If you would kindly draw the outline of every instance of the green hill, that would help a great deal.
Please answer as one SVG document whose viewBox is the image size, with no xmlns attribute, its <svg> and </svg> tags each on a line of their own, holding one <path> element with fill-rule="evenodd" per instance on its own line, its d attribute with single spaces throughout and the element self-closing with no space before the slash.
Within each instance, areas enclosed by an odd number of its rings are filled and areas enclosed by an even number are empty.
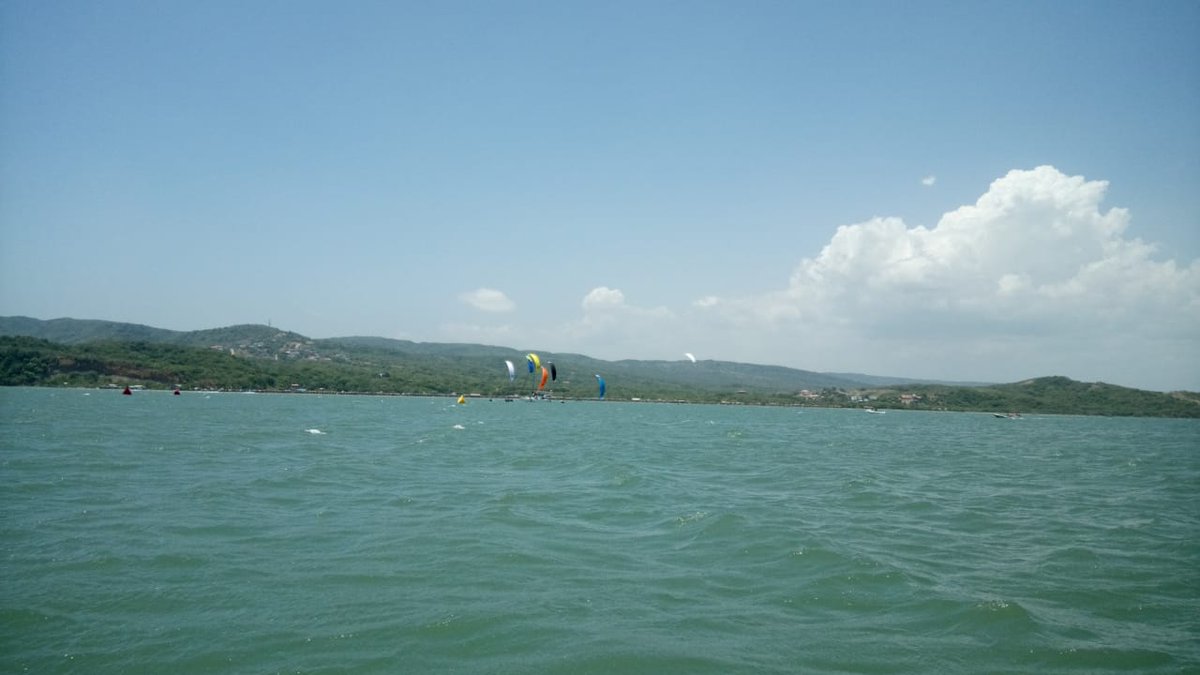
<svg viewBox="0 0 1200 675">
<path fill-rule="evenodd" d="M 1200 417 L 1200 394 L 1181 392 L 1167 394 L 1129 388 L 1103 383 L 1087 383 L 1060 376 L 1049 376 L 1008 384 L 981 386 L 912 385 L 871 390 L 872 401 L 881 407 L 933 410 L 947 410 L 993 412 L 1036 412 L 1062 414 L 1171 417 Z"/>
<path fill-rule="evenodd" d="M 97 320 L 82 320 L 63 318 L 44 321 L 27 317 L 0 317 L 0 335 L 26 336 L 35 337 L 63 344 L 77 344 L 96 341 L 117 340 L 159 342 L 169 342 L 185 334 L 178 332 L 141 325 Z"/>
<path fill-rule="evenodd" d="M 528 393 L 534 388 L 523 350 L 476 344 L 424 343 L 373 337 L 314 339 L 264 325 L 242 325 L 188 333 L 113 322 L 64 319 L 45 321 L 21 317 L 0 318 L 0 385 L 83 386 L 134 383 L 163 388 L 342 392 L 439 395 L 462 393 L 493 397 Z M 1137 416 L 1200 417 L 1200 395 L 1188 393 L 1162 394 L 1101 383 L 1081 383 L 1062 377 L 1047 377 L 1010 384 L 971 386 L 925 383 L 897 383 L 890 378 L 860 376 L 860 382 L 843 376 L 780 367 L 717 361 L 604 361 L 582 355 L 536 350 L 543 363 L 555 362 L 558 378 L 546 387 L 557 398 L 595 398 L 595 373 L 605 376 L 610 399 L 623 399 L 787 405 L 859 406 L 869 404 L 882 408 Z M 510 383 L 503 361 L 511 359 L 519 373 Z"/>
<path fill-rule="evenodd" d="M 250 357 L 294 364 L 299 373 L 332 377 L 329 363 L 344 367 L 334 381 L 365 388 L 357 391 L 407 391 L 399 388 L 396 379 L 421 385 L 415 391 L 470 391 L 491 395 L 527 391 L 526 350 L 476 344 L 424 343 L 375 337 L 312 338 L 262 325 L 241 325 L 186 333 L 112 322 L 63 319 L 41 321 L 24 317 L 0 317 L 0 335 L 34 337 L 69 346 L 114 342 L 140 342 L 211 349 L 240 357 Z M 535 350 L 545 362 L 555 362 L 560 374 L 554 392 L 565 395 L 586 396 L 592 394 L 595 373 L 603 373 L 615 396 L 623 389 L 631 397 L 718 400 L 738 396 L 793 396 L 803 390 L 856 387 L 862 383 L 841 377 L 790 368 L 715 361 L 604 361 L 577 354 Z M 504 359 L 512 360 L 524 377 L 510 385 L 505 374 Z M 309 388 L 321 385 L 275 369 L 280 377 Z M 367 377 L 382 374 L 393 382 L 370 382 Z"/>
</svg>

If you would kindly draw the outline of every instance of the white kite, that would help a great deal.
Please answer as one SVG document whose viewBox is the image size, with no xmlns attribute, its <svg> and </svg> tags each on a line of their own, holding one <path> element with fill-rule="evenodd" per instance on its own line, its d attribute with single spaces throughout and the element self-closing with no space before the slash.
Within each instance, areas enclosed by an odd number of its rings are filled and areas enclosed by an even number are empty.
<svg viewBox="0 0 1200 675">
<path fill-rule="evenodd" d="M 695 356 L 691 353 L 685 353 L 684 355 L 693 363 L 697 362 Z"/>
</svg>

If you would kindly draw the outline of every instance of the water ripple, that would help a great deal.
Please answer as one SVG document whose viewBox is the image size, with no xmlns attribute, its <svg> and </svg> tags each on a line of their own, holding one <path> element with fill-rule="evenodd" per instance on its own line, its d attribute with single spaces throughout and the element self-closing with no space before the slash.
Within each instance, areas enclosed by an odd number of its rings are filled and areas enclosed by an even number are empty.
<svg viewBox="0 0 1200 675">
<path fill-rule="evenodd" d="M 6 581 L 0 600 L 0 672 L 318 672 L 671 673 L 1182 672 L 1200 669 L 1200 517 L 1194 494 L 1200 479 L 1200 426 L 1191 421 L 1044 417 L 1003 425 L 986 416 L 893 412 L 884 418 L 834 411 L 708 406 L 487 402 L 455 407 L 440 399 L 292 396 L 51 395 L 59 391 L 0 389 L 0 572 Z"/>
</svg>

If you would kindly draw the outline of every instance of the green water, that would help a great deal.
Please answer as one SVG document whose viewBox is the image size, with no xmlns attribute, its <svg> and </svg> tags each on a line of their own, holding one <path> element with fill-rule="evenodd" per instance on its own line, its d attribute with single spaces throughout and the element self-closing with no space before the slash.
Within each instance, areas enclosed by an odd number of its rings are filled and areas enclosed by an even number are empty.
<svg viewBox="0 0 1200 675">
<path fill-rule="evenodd" d="M 271 395 L 0 389 L 0 673 L 1068 673 L 1200 672 L 1200 422 L 1041 416 L 1006 421 L 989 415 L 582 402 L 512 402 L 480 400 Z"/>
</svg>

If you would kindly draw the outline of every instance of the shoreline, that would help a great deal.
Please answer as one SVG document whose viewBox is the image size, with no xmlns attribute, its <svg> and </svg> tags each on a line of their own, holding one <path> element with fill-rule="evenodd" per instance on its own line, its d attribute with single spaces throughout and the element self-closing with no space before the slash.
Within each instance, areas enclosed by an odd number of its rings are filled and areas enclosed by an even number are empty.
<svg viewBox="0 0 1200 675">
<path fill-rule="evenodd" d="M 866 411 L 870 408 L 890 412 L 929 413 L 956 413 L 994 416 L 1004 411 L 966 408 L 894 406 L 874 404 L 852 405 L 774 402 L 754 401 L 705 401 L 681 399 L 611 398 L 557 396 L 538 401 L 530 401 L 527 394 L 509 394 L 499 395 L 465 394 L 466 401 L 510 402 L 515 401 L 527 402 L 620 403 L 674 405 L 707 405 L 731 407 L 788 408 L 800 409 Z M 183 394 L 276 395 L 352 396 L 426 398 L 458 398 L 461 393 L 339 391 L 299 389 L 194 389 L 178 389 Z M 1019 419 L 1028 418 L 1032 415 L 1100 418 L 1200 419 L 1200 412 L 1193 416 L 1102 413 L 1061 412 L 1035 409 L 1021 411 Z M 47 390 L 110 391 L 120 395 L 125 384 L 110 384 L 97 386 L 45 385 L 3 385 L 7 388 L 22 388 Z M 175 394 L 176 388 L 136 384 L 129 384 L 135 395 L 160 392 L 169 395 Z"/>
</svg>

